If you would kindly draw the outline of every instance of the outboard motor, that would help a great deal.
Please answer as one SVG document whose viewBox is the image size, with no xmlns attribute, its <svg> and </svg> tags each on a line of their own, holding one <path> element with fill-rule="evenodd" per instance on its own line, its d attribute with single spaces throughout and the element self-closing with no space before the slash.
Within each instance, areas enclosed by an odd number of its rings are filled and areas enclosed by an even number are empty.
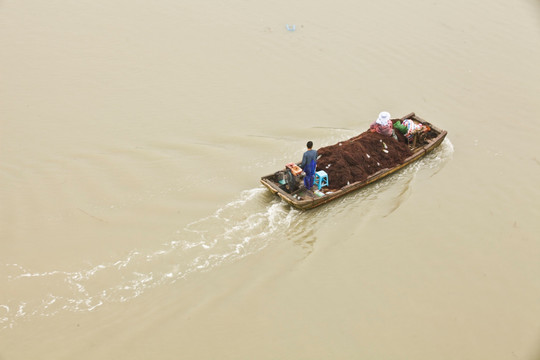
<svg viewBox="0 0 540 360">
<path fill-rule="evenodd" d="M 289 193 L 293 193 L 295 191 L 299 188 L 299 182 L 297 178 L 297 176 L 293 175 L 290 169 L 286 169 L 285 174 L 285 179 L 286 183 L 285 185 L 286 189 Z"/>
<path fill-rule="evenodd" d="M 299 176 L 295 176 L 289 168 L 286 168 L 283 170 L 275 173 L 275 177 L 276 181 L 280 184 L 280 188 L 285 191 L 289 193 L 293 193 L 294 191 L 298 190 L 300 182 Z"/>
</svg>

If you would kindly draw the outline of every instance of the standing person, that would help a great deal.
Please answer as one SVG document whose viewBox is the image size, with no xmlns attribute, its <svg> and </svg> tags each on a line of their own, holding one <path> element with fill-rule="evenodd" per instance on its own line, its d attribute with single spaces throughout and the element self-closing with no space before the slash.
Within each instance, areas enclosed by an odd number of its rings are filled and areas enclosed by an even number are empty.
<svg viewBox="0 0 540 360">
<path fill-rule="evenodd" d="M 316 167 L 317 156 L 317 151 L 312 149 L 313 147 L 313 141 L 308 141 L 306 145 L 307 146 L 307 150 L 303 155 L 301 166 L 300 166 L 305 173 L 304 184 L 306 189 L 310 190 L 313 186 L 314 178 Z"/>
<path fill-rule="evenodd" d="M 393 125 L 388 112 L 383 111 L 378 116 L 377 120 L 370 125 L 370 131 L 375 132 L 388 136 L 393 136 L 397 141 L 397 136 L 394 132 Z"/>
</svg>

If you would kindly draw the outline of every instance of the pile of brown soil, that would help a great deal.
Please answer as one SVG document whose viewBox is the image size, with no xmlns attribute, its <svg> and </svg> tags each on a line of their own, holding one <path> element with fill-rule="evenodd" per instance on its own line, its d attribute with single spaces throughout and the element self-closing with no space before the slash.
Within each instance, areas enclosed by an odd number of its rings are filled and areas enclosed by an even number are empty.
<svg viewBox="0 0 540 360">
<path fill-rule="evenodd" d="M 338 189 L 348 184 L 351 184 L 357 181 L 364 181 L 369 176 L 384 168 L 391 168 L 403 162 L 412 153 L 402 135 L 399 142 L 392 138 L 369 130 L 361 134 L 348 140 L 340 142 L 336 144 L 318 149 L 319 158 L 317 162 L 317 170 L 323 170 L 328 174 L 329 182 L 329 189 Z"/>
</svg>

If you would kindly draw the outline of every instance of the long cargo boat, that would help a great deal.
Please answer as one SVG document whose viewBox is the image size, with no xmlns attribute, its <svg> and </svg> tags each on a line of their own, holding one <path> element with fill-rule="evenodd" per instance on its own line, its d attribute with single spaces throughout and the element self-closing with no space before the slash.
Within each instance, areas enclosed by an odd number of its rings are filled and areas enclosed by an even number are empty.
<svg viewBox="0 0 540 360">
<path fill-rule="evenodd" d="M 300 184 L 301 176 L 298 175 L 298 164 L 288 164 L 284 170 L 280 170 L 274 173 L 261 177 L 260 182 L 270 191 L 294 207 L 301 210 L 308 210 L 328 203 L 356 191 L 393 173 L 420 159 L 432 151 L 439 146 L 447 135 L 447 131 L 441 129 L 419 117 L 415 113 L 411 113 L 401 118 L 392 121 L 409 119 L 414 121 L 417 124 L 422 124 L 424 130 L 429 129 L 429 131 L 423 131 L 412 135 L 407 141 L 412 154 L 395 166 L 378 170 L 363 180 L 350 183 L 338 189 L 333 189 L 329 191 L 317 189 L 313 191 Z M 326 180 L 331 182 L 333 179 L 325 179 L 320 177 L 316 181 L 324 185 Z M 291 183 L 295 183 L 297 185 L 291 188 Z"/>
</svg>

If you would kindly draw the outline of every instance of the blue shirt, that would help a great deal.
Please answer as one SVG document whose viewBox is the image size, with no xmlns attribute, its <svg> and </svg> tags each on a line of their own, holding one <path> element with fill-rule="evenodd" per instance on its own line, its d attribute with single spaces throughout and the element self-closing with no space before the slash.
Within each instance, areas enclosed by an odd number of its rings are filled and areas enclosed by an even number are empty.
<svg viewBox="0 0 540 360">
<path fill-rule="evenodd" d="M 317 151 L 315 150 L 307 150 L 303 155 L 302 162 L 300 167 L 307 173 L 308 171 L 307 166 L 311 164 L 312 160 L 316 162 L 317 158 Z"/>
</svg>

